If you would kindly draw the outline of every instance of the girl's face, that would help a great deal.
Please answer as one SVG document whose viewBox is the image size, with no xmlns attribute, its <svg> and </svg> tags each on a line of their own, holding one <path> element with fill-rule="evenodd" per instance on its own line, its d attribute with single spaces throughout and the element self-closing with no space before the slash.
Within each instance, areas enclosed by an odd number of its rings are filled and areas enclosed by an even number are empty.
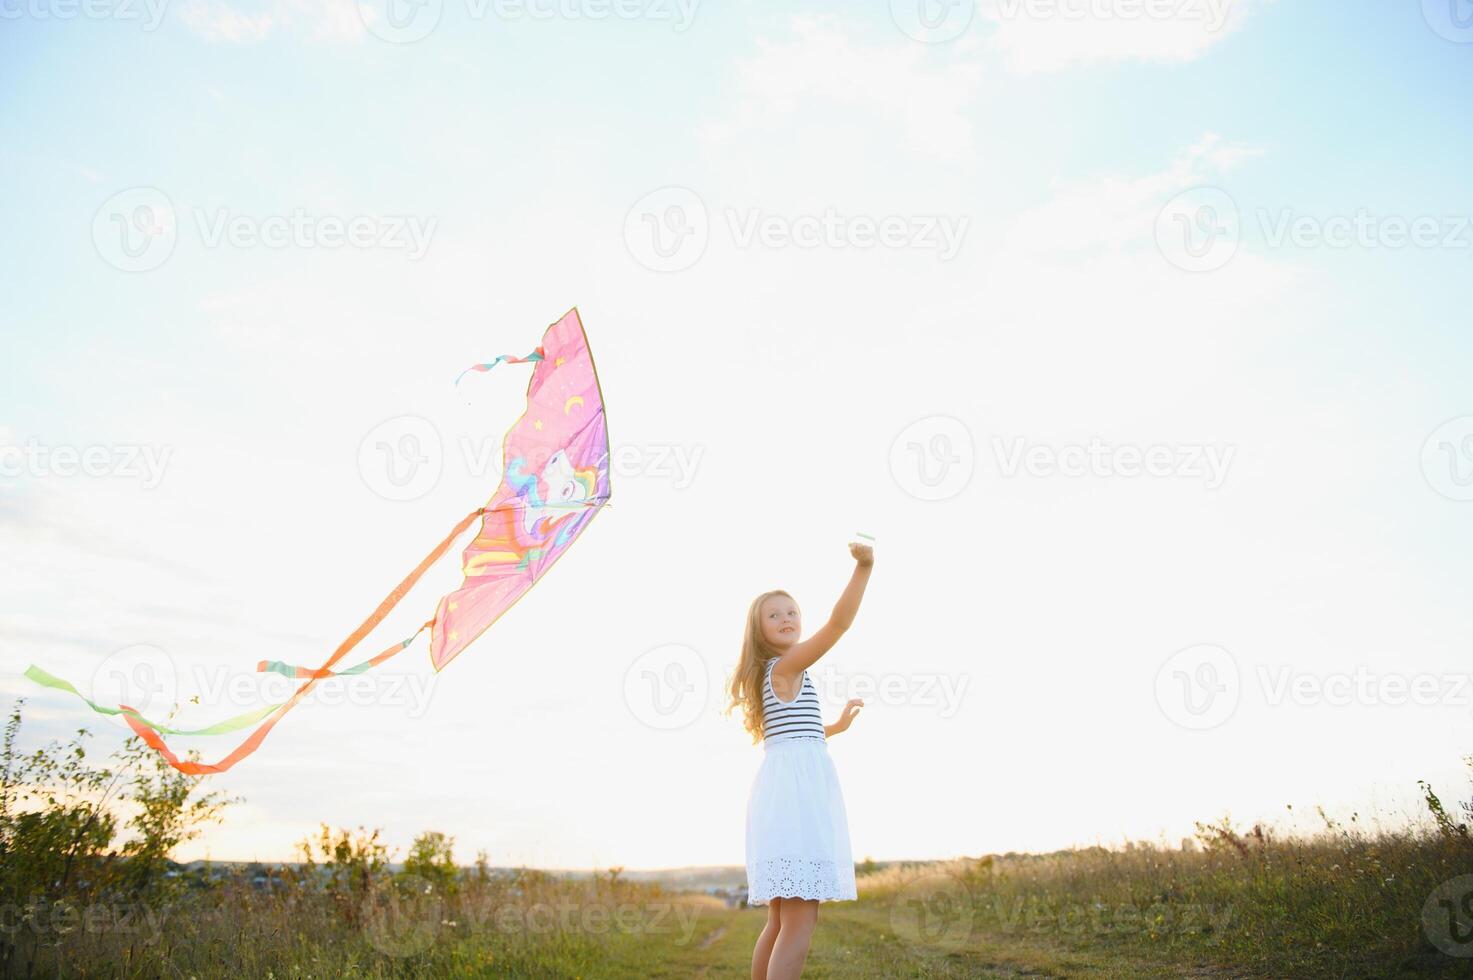
<svg viewBox="0 0 1473 980">
<path fill-rule="evenodd" d="M 764 601 L 760 609 L 759 615 L 764 640 L 775 649 L 784 650 L 798 641 L 801 631 L 801 617 L 797 604 L 792 599 L 782 596 L 773 596 Z"/>
</svg>

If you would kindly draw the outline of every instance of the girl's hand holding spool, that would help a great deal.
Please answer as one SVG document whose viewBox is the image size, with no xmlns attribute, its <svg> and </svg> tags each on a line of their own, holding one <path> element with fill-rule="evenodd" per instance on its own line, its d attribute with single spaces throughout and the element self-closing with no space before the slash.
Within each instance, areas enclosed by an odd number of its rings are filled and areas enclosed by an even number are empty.
<svg viewBox="0 0 1473 980">
<path fill-rule="evenodd" d="M 851 554 L 861 567 L 869 567 L 873 565 L 874 561 L 873 546 L 868 544 L 863 544 L 855 542 L 851 542 L 849 546 Z"/>
</svg>

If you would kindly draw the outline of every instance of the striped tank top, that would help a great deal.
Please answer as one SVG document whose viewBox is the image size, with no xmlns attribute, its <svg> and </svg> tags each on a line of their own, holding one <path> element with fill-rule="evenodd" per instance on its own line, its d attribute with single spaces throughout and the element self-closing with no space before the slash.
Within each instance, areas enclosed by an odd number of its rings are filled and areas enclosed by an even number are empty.
<svg viewBox="0 0 1473 980">
<path fill-rule="evenodd" d="M 775 657 L 766 662 L 763 689 L 763 744 L 768 744 L 802 738 L 826 739 L 817 692 L 806 669 L 803 673 L 801 689 L 792 701 L 784 702 L 777 698 L 771 684 L 772 669 L 777 661 Z"/>
</svg>

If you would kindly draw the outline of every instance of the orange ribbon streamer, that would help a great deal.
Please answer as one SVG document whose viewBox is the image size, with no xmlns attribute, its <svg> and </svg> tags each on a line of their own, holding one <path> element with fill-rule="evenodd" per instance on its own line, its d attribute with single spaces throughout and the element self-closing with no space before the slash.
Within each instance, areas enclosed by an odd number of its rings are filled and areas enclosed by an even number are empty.
<svg viewBox="0 0 1473 980">
<path fill-rule="evenodd" d="M 482 507 L 468 514 L 449 533 L 379 605 L 371 615 L 340 644 L 331 656 L 281 708 L 263 723 L 234 750 L 217 763 L 209 764 L 180 759 L 164 742 L 158 733 L 135 718 L 136 710 L 122 704 L 123 716 L 134 732 L 150 746 L 160 753 L 173 768 L 188 775 L 205 775 L 225 772 L 256 750 L 276 723 L 323 677 L 330 676 L 330 668 L 345 656 L 374 629 L 403 598 L 431 566 L 442 557 L 452 544 L 488 508 Z M 378 657 L 384 656 L 406 645 L 402 640 Z M 415 635 L 433 624 L 432 620 L 422 625 Z"/>
</svg>

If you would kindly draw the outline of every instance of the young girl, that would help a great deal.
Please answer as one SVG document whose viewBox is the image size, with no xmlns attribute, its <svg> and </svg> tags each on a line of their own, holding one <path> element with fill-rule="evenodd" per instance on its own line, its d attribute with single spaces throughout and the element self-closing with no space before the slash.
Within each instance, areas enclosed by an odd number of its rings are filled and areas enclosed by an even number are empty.
<svg viewBox="0 0 1473 980">
<path fill-rule="evenodd" d="M 749 609 L 740 660 L 730 685 L 731 708 L 741 706 L 746 729 L 764 744 L 764 757 L 749 793 L 746 829 L 746 856 L 749 905 L 769 904 L 768 921 L 753 950 L 753 980 L 789 980 L 800 975 L 817 919 L 819 902 L 857 899 L 847 819 L 837 775 L 826 746 L 828 736 L 847 730 L 863 701 L 849 700 L 835 724 L 823 725 L 816 690 L 806 670 L 830 650 L 854 621 L 874 562 L 870 545 L 850 544 L 857 567 L 828 621 L 807 639 L 802 639 L 799 607 L 787 592 L 777 590 L 759 595 Z"/>
</svg>

